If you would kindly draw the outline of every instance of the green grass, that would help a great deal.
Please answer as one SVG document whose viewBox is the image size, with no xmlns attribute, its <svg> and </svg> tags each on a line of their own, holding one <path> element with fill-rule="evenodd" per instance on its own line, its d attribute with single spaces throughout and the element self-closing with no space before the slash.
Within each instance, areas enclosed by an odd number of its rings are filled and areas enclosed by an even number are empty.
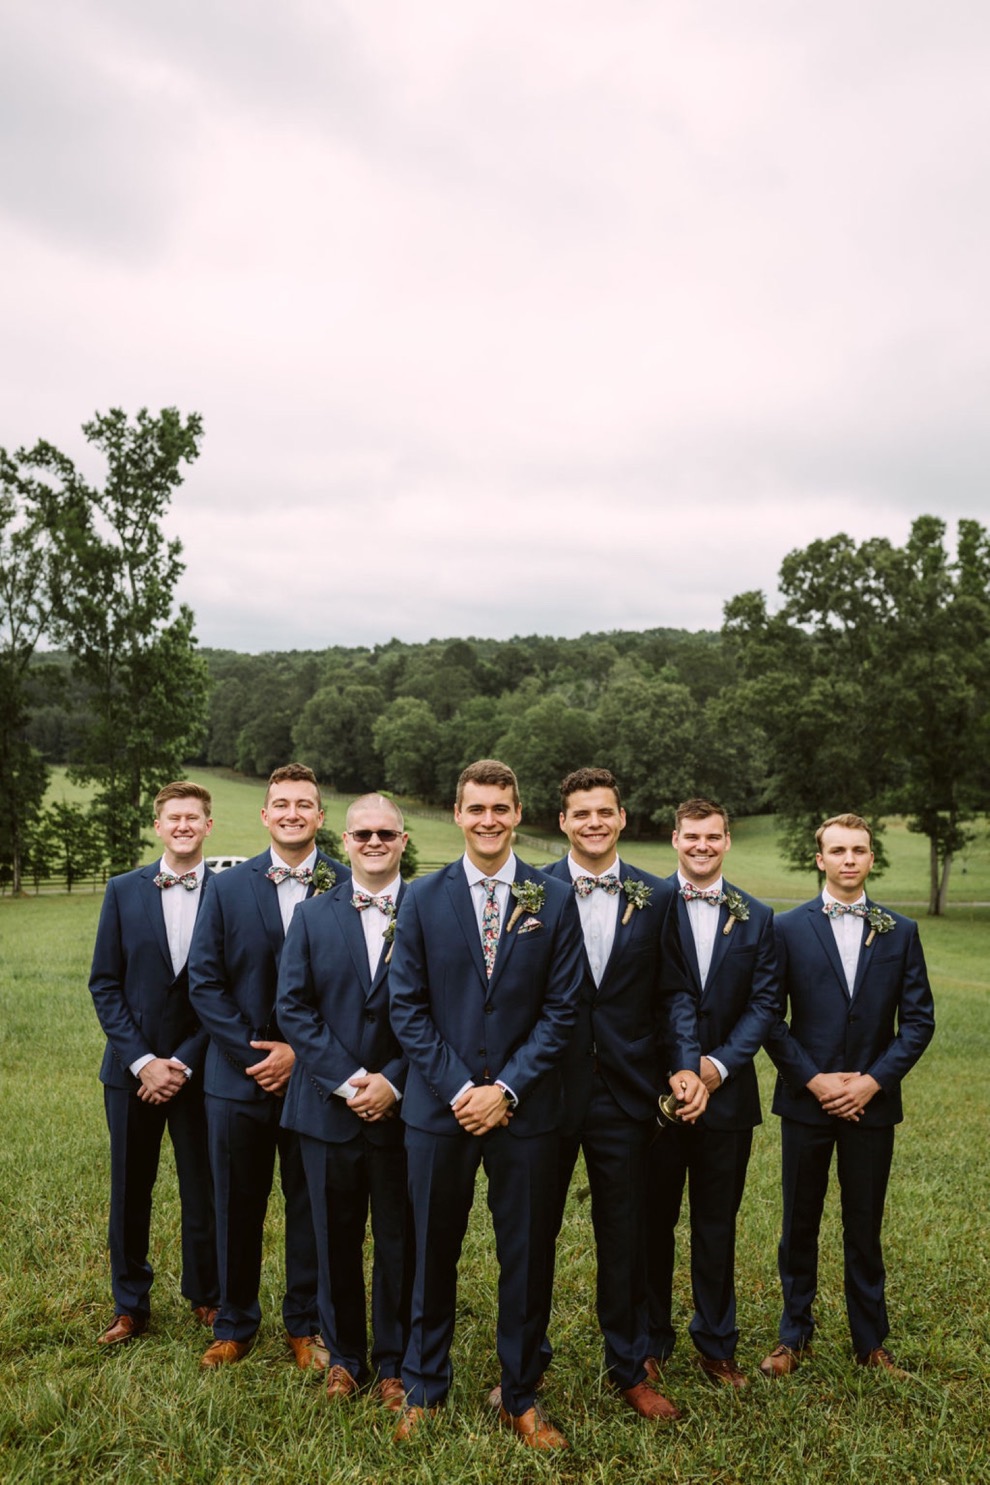
<svg viewBox="0 0 990 1485">
<path fill-rule="evenodd" d="M 453 1391 L 445 1414 L 422 1442 L 396 1449 L 386 1420 L 365 1400 L 331 1412 L 318 1385 L 291 1366 L 278 1325 L 281 1231 L 276 1201 L 268 1218 L 260 1342 L 246 1362 L 214 1374 L 201 1373 L 197 1362 L 206 1340 L 178 1296 L 178 1205 L 171 1157 L 163 1158 L 153 1231 L 154 1317 L 148 1337 L 105 1354 L 93 1342 L 110 1315 L 105 1243 L 108 1150 L 97 1071 L 103 1043 L 85 984 L 100 898 L 87 894 L 0 901 L 2 1065 L 0 1072 L 0 1478 L 5 1482 L 229 1482 L 448 1485 L 547 1481 L 644 1485 L 838 1485 L 882 1482 L 974 1485 L 987 1479 L 987 1410 L 990 1399 L 990 1227 L 986 1149 L 990 1114 L 990 1002 L 987 995 L 988 915 L 959 907 L 948 920 L 924 920 L 921 928 L 937 994 L 938 1028 L 934 1044 L 905 1086 L 906 1122 L 899 1130 L 885 1231 L 893 1349 L 917 1375 L 905 1385 L 860 1372 L 851 1362 L 843 1305 L 837 1204 L 831 1192 L 823 1232 L 817 1357 L 786 1383 L 754 1382 L 743 1398 L 719 1394 L 699 1375 L 685 1331 L 689 1311 L 684 1243 L 680 1252 L 676 1293 L 682 1332 L 666 1386 L 685 1414 L 672 1429 L 644 1425 L 603 1384 L 594 1306 L 594 1250 L 583 1174 L 577 1172 L 561 1242 L 553 1331 L 557 1354 L 546 1397 L 548 1411 L 572 1439 L 568 1454 L 537 1458 L 500 1432 L 483 1400 L 497 1373 L 493 1347 L 496 1273 L 488 1214 L 480 1192 L 462 1263 Z M 779 1138 L 776 1119 L 757 1130 L 737 1249 L 741 1363 L 750 1374 L 775 1341 L 779 1302 L 775 1255 L 779 1218 Z M 218 814 L 243 790 L 246 819 L 257 806 L 257 790 L 231 782 L 218 789 Z M 756 878 L 771 836 L 754 831 L 751 873 Z M 778 871 L 764 889 L 773 897 L 792 879 Z M 749 846 L 742 827 L 737 841 L 741 863 Z M 771 1069 L 761 1054 L 761 1078 L 768 1089 Z"/>
</svg>

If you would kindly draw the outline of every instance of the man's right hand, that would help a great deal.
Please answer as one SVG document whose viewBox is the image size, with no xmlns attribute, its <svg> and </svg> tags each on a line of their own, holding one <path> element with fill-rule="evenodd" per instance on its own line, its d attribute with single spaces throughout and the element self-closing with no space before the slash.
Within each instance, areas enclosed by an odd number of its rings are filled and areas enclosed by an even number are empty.
<svg viewBox="0 0 990 1485">
<path fill-rule="evenodd" d="M 678 1118 L 684 1123 L 689 1124 L 695 1122 L 704 1111 L 708 1101 L 708 1090 L 699 1075 L 688 1069 L 683 1069 L 669 1077 L 669 1086 L 679 1102 Z"/>
<path fill-rule="evenodd" d="M 185 1086 L 187 1080 L 181 1065 L 169 1059 L 155 1057 L 141 1068 L 138 1076 L 140 1085 L 137 1091 L 140 1100 L 154 1104 L 162 1104 L 168 1101 Z"/>
</svg>

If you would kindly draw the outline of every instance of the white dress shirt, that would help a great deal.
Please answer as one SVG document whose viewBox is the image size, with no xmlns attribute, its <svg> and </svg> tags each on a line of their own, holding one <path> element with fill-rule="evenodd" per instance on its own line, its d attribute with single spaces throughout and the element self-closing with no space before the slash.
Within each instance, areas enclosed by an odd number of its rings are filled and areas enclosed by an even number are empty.
<svg viewBox="0 0 990 1485">
<path fill-rule="evenodd" d="M 720 914 L 716 906 L 703 900 L 696 899 L 685 902 L 692 931 L 702 988 L 706 985 L 719 926 Z M 722 1083 L 728 1077 L 727 1069 L 719 1060 L 704 1053 L 719 1073 Z M 718 881 L 701 890 L 723 892 L 723 879 L 720 875 Z M 678 880 L 681 887 L 692 885 L 678 870 Z"/>
<path fill-rule="evenodd" d="M 201 860 L 196 867 L 188 869 L 196 873 L 197 885 L 192 891 L 183 886 L 161 889 L 160 894 L 163 917 L 173 972 L 177 976 L 185 966 L 197 915 L 205 873 L 205 862 Z M 131 1063 L 129 1069 L 136 1078 L 142 1068 L 154 1059 L 153 1054 L 146 1054 Z M 178 873 L 167 866 L 163 856 L 158 865 L 158 873 L 167 876 L 177 876 L 186 872 Z M 191 1076 L 191 1070 L 186 1067 L 186 1077 Z"/>
<path fill-rule="evenodd" d="M 283 927 L 283 933 L 287 934 L 295 907 L 306 898 L 309 890 L 308 886 L 291 877 L 286 877 L 276 887 L 279 908 Z M 281 868 L 287 871 L 308 868 L 314 870 L 317 859 L 317 848 L 314 846 L 309 855 L 294 868 L 289 866 L 277 853 L 273 846 L 270 851 L 272 866 Z"/>
<path fill-rule="evenodd" d="M 364 935 L 371 979 L 374 980 L 385 944 L 383 936 L 390 920 L 389 916 L 381 911 L 377 906 L 372 905 L 360 910 L 359 916 Z M 367 1076 L 367 1069 L 361 1066 L 352 1073 L 347 1081 L 334 1089 L 334 1094 L 348 1100 L 359 1091 L 353 1084 L 354 1078 Z M 353 891 L 365 891 L 374 896 L 390 895 L 395 904 L 401 885 L 401 875 L 397 875 L 390 884 L 371 894 L 369 889 L 360 887 L 352 878 Z M 390 1082 L 397 1100 L 401 1099 L 401 1095 Z"/>
<path fill-rule="evenodd" d="M 599 986 L 613 946 L 617 919 L 617 896 L 597 889 L 576 898 L 586 952 L 596 987 Z M 591 872 L 579 866 L 569 852 L 567 862 L 572 881 L 579 877 L 607 878 L 620 879 L 619 857 L 614 857 L 610 865 L 600 872 Z"/>
</svg>

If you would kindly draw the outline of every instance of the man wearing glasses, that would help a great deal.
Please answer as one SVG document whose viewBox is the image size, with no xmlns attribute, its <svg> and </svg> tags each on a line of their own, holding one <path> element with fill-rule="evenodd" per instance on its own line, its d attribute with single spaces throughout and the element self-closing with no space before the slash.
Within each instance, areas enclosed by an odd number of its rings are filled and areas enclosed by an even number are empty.
<svg viewBox="0 0 990 1485">
<path fill-rule="evenodd" d="M 351 879 L 301 905 L 293 919 L 281 961 L 277 1007 L 280 1029 L 297 1055 L 286 1093 L 282 1125 L 298 1134 L 310 1197 L 317 1248 L 319 1329 L 329 1354 L 326 1393 L 331 1404 L 347 1403 L 375 1373 L 374 1398 L 394 1412 L 405 1404 L 400 1367 L 407 1339 L 412 1246 L 401 1121 L 396 1117 L 406 1078 L 406 1063 L 388 1020 L 388 977 L 395 917 L 404 892 L 399 863 L 408 840 L 400 810 L 387 798 L 371 793 L 353 802 L 347 812 L 344 844 L 352 869 Z M 369 1207 L 374 1245 L 372 1280 L 372 1355 L 369 1369 L 363 1251 Z"/>
</svg>

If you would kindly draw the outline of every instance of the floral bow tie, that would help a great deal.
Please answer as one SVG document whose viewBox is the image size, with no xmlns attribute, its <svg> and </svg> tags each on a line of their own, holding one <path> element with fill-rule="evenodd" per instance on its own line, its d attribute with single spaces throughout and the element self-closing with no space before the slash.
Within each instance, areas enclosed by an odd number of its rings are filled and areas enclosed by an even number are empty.
<svg viewBox="0 0 990 1485">
<path fill-rule="evenodd" d="M 703 901 L 717 907 L 727 901 L 726 894 L 718 889 L 699 890 L 690 884 L 685 884 L 680 889 L 680 895 L 686 902 L 697 901 Z"/>
<path fill-rule="evenodd" d="M 869 908 L 864 904 L 849 905 L 836 901 L 831 901 L 824 904 L 822 910 L 829 919 L 833 921 L 844 914 L 848 914 L 865 919 L 869 916 Z"/>
<path fill-rule="evenodd" d="M 598 877 L 587 875 L 582 875 L 573 879 L 574 890 L 579 898 L 587 898 L 596 888 L 600 888 L 610 896 L 615 895 L 620 891 L 621 885 L 619 878 L 614 875 L 606 875 Z"/>
<path fill-rule="evenodd" d="M 179 875 L 163 872 L 158 873 L 154 878 L 154 884 L 162 890 L 166 890 L 177 885 L 181 885 L 188 891 L 195 890 L 199 883 L 196 871 L 190 871 Z"/>
<path fill-rule="evenodd" d="M 395 916 L 395 905 L 392 896 L 386 893 L 374 895 L 358 890 L 353 893 L 351 900 L 352 906 L 360 912 L 373 906 L 388 917 Z"/>
<path fill-rule="evenodd" d="M 273 865 L 266 871 L 266 877 L 277 886 L 287 879 L 291 879 L 307 886 L 313 881 L 313 872 L 311 868 L 291 868 Z"/>
</svg>

